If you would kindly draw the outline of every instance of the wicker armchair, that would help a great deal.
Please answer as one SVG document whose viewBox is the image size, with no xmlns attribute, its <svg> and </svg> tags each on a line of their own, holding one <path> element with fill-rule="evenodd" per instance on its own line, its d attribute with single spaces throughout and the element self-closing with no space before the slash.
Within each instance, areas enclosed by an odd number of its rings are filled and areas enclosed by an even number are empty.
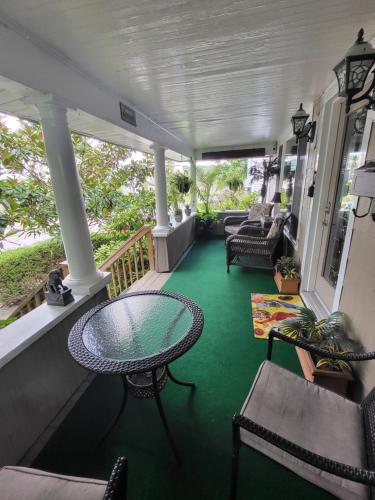
<svg viewBox="0 0 375 500">
<path fill-rule="evenodd" d="M 233 234 L 237 233 L 240 227 L 244 225 L 253 224 L 260 224 L 260 218 L 263 216 L 270 216 L 273 206 L 272 204 L 266 204 L 258 203 L 253 205 L 250 209 L 248 214 L 243 216 L 229 216 L 223 219 L 224 229 L 224 233 L 226 237 Z"/>
<path fill-rule="evenodd" d="M 375 352 L 337 354 L 325 351 L 303 340 L 294 340 L 272 329 L 269 335 L 268 353 L 267 360 L 260 366 L 253 385 L 241 411 L 233 416 L 233 445 L 231 495 L 232 500 L 236 498 L 240 446 L 243 444 L 258 451 L 316 485 L 342 499 L 346 500 L 375 498 L 375 387 L 360 405 L 326 389 L 311 383 L 291 372 L 271 362 L 272 349 L 274 337 L 326 357 L 351 361 L 362 361 L 375 359 Z"/>
<path fill-rule="evenodd" d="M 230 265 L 241 265 L 248 268 L 272 269 L 274 265 L 275 253 L 282 235 L 284 226 L 289 217 L 285 218 L 277 217 L 270 228 L 262 228 L 258 226 L 244 224 L 239 229 L 237 234 L 229 236 L 226 240 L 226 254 L 227 272 L 230 272 Z M 277 229 L 275 232 L 273 226 L 277 224 Z M 272 237 L 269 236 L 272 230 Z"/>
<path fill-rule="evenodd" d="M 108 482 L 100 480 L 60 475 L 26 467 L 7 466 L 0 469 L 0 496 L 2 500 L 36 500 L 52 498 L 55 500 L 70 500 L 74 499 L 85 500 L 126 500 L 127 496 L 127 459 L 124 457 L 119 457 L 114 466 L 110 478 Z"/>
</svg>

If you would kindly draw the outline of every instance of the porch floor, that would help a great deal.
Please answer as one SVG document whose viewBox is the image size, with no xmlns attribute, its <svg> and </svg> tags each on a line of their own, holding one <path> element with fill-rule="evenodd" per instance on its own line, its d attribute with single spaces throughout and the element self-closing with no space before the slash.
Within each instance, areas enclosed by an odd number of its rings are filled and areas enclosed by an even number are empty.
<svg viewBox="0 0 375 500">
<path fill-rule="evenodd" d="M 36 467 L 61 473 L 107 479 L 116 456 L 125 455 L 129 458 L 129 499 L 149 500 L 228 499 L 231 455 L 231 415 L 240 409 L 260 363 L 265 359 L 267 342 L 253 338 L 249 292 L 273 293 L 277 291 L 270 272 L 253 270 L 248 271 L 232 266 L 230 274 L 226 273 L 224 245 L 222 240 L 209 240 L 196 245 L 163 288 L 185 294 L 202 306 L 205 317 L 205 328 L 199 341 L 190 351 L 173 364 L 173 371 L 179 378 L 196 382 L 197 388 L 193 395 L 189 389 L 177 386 L 169 381 L 162 394 L 166 412 L 178 447 L 183 458 L 182 467 L 177 466 L 172 455 L 153 400 L 136 400 L 130 397 L 123 417 L 101 448 L 96 451 L 96 444 L 118 409 L 121 399 L 121 382 L 119 378 L 99 375 L 84 394 L 33 464 Z M 329 499 L 331 495 L 304 481 L 285 469 L 254 451 L 242 448 L 241 455 L 238 499 L 312 499 Z M 274 361 L 299 372 L 297 357 L 292 347 L 277 342 L 274 351 Z"/>
</svg>

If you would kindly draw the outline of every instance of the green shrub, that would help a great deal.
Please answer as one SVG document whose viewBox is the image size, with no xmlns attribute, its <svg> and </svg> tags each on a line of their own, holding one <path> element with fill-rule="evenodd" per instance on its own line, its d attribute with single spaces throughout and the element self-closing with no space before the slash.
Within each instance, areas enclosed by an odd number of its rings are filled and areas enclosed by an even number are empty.
<svg viewBox="0 0 375 500">
<path fill-rule="evenodd" d="M 94 254 L 96 264 L 98 267 L 113 253 L 121 246 L 123 242 L 120 240 L 112 240 L 105 244 L 104 244 L 97 249 Z M 128 236 L 129 238 L 129 233 Z"/>
<path fill-rule="evenodd" d="M 48 273 L 57 263 L 65 258 L 63 246 L 61 240 L 57 239 L 52 239 L 29 246 L 10 250 L 0 253 L 0 302 L 8 304 L 19 302 L 39 284 L 46 281 Z"/>
<path fill-rule="evenodd" d="M 102 232 L 97 232 L 90 235 L 94 251 L 94 253 L 100 248 L 104 245 L 109 244 L 114 241 L 118 241 L 120 246 L 122 241 L 124 241 L 129 238 L 129 232 L 111 231 Z"/>
<path fill-rule="evenodd" d="M 30 246 L 10 250 L 0 253 L 0 303 L 8 305 L 22 301 L 28 294 L 38 286 L 46 283 L 49 271 L 53 269 L 59 262 L 65 259 L 63 244 L 60 239 L 51 239 Z M 99 266 L 105 261 L 107 257 L 117 250 L 135 231 L 127 232 L 111 230 L 105 231 L 92 233 L 91 237 L 96 265 Z M 144 226 L 144 220 L 138 223 L 139 227 Z"/>
<path fill-rule="evenodd" d="M 5 320 L 0 320 L 0 329 L 4 328 L 10 324 L 17 320 L 17 318 L 13 316 L 11 316 L 11 317 Z"/>
</svg>

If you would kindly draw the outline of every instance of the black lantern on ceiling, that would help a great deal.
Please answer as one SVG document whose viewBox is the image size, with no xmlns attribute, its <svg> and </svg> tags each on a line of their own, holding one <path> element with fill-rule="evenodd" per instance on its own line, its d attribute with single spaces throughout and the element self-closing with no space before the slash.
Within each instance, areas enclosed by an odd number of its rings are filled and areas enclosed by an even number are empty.
<svg viewBox="0 0 375 500">
<path fill-rule="evenodd" d="M 303 104 L 301 103 L 299 108 L 295 114 L 293 115 L 291 119 L 293 127 L 293 133 L 296 137 L 297 143 L 299 139 L 305 138 L 309 142 L 313 142 L 315 135 L 316 122 L 314 121 L 307 124 L 306 123 L 310 115 L 303 109 Z"/>
<path fill-rule="evenodd" d="M 339 88 L 338 95 L 341 97 L 346 97 L 346 112 L 348 113 L 351 105 L 364 99 L 368 99 L 368 107 L 371 107 L 374 102 L 374 98 L 370 94 L 375 86 L 375 74 L 373 70 L 373 81 L 365 92 L 358 97 L 353 97 L 363 91 L 367 77 L 375 61 L 375 50 L 370 43 L 363 40 L 364 31 L 361 27 L 357 39 L 352 47 L 348 51 L 342 61 L 337 64 L 334 69 L 337 79 Z"/>
</svg>

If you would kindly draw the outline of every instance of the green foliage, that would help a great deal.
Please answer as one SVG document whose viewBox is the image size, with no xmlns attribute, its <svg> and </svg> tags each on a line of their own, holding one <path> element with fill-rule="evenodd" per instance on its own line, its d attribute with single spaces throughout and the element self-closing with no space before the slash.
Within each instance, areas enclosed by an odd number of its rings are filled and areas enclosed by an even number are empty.
<svg viewBox="0 0 375 500">
<path fill-rule="evenodd" d="M 219 185 L 223 186 L 224 185 L 228 186 L 231 191 L 235 192 L 240 191 L 243 187 L 247 174 L 247 160 L 230 160 L 224 164 L 219 166 L 219 172 L 218 176 L 219 180 Z"/>
<path fill-rule="evenodd" d="M 189 192 L 192 182 L 188 176 L 184 173 L 177 171 L 172 174 L 170 180 L 171 183 L 178 192 L 182 194 Z"/>
<path fill-rule="evenodd" d="M 153 224 L 155 217 L 155 193 L 151 191 L 142 190 L 136 194 L 131 193 L 123 197 L 121 203 L 111 214 L 105 224 L 105 229 L 111 231 L 136 231 L 146 224 Z"/>
<path fill-rule="evenodd" d="M 105 245 L 113 241 L 118 241 L 120 246 L 122 242 L 126 240 L 129 236 L 129 233 L 116 231 L 108 232 L 110 231 L 101 232 L 91 233 L 90 236 L 94 251 L 98 250 L 101 246 Z"/>
<path fill-rule="evenodd" d="M 205 214 L 210 212 L 211 197 L 215 182 L 216 182 L 221 171 L 220 167 L 197 167 L 197 187 L 196 187 L 198 195 L 203 205 Z"/>
<path fill-rule="evenodd" d="M 207 212 L 203 211 L 197 211 L 195 215 L 196 218 L 201 221 L 212 221 L 216 220 L 217 216 L 218 215 L 214 212 L 210 211 Z"/>
<path fill-rule="evenodd" d="M 285 278 L 296 278 L 299 276 L 298 273 L 297 266 L 293 258 L 294 257 L 281 256 L 276 262 L 276 270 L 281 273 L 281 275 Z"/>
<path fill-rule="evenodd" d="M 348 338 L 346 319 L 343 313 L 339 311 L 333 313 L 324 319 L 318 320 L 314 312 L 310 309 L 303 307 L 299 309 L 297 317 L 284 319 L 280 324 L 279 328 L 280 332 L 294 339 L 300 337 L 315 343 L 328 352 L 335 353 L 352 352 L 356 343 Z M 333 370 L 351 370 L 350 364 L 346 362 L 323 357 L 318 359 L 317 367 Z"/>
<path fill-rule="evenodd" d="M 53 235 L 57 234 L 59 229 L 54 198 L 41 128 L 39 124 L 24 122 L 18 130 L 10 131 L 2 121 L 0 116 L 0 202 L 2 219 L 10 226 L 18 224 L 25 233 L 36 234 L 43 232 Z M 153 171 L 153 160 L 151 155 L 143 155 L 143 159 L 135 161 L 131 158 L 133 151 L 127 148 L 95 140 L 76 134 L 72 134 L 75 157 L 80 176 L 86 211 L 90 223 L 99 223 L 105 220 L 113 209 L 121 203 L 124 196 L 122 190 L 123 186 L 139 191 Z"/>
<path fill-rule="evenodd" d="M 102 245 L 95 251 L 94 256 L 96 264 L 98 267 L 112 254 L 119 248 L 123 242 L 123 241 L 116 239 L 112 240 L 109 241 L 109 242 Z M 130 238 L 129 237 L 129 233 L 123 233 L 126 235 L 126 239 Z"/>
<path fill-rule="evenodd" d="M 282 209 L 286 209 L 287 207 L 288 200 L 287 199 L 286 190 L 287 189 L 283 188 L 281 190 L 281 201 L 280 208 Z"/>
<path fill-rule="evenodd" d="M 12 316 L 11 317 L 5 320 L 0 320 L 0 329 L 4 328 L 15 321 L 16 321 L 17 318 Z"/>
<path fill-rule="evenodd" d="M 249 193 L 241 192 L 243 193 L 233 193 L 235 192 L 225 193 L 225 192 L 219 196 L 217 201 L 213 204 L 213 208 L 217 210 L 248 210 L 253 204 L 258 202 L 259 194 L 255 192 Z"/>
<path fill-rule="evenodd" d="M 18 301 L 29 293 L 37 286 L 41 283 L 45 282 L 49 271 L 54 268 L 57 263 L 65 258 L 63 246 L 61 240 L 57 239 L 51 239 L 28 247 L 24 247 L 10 250 L 0 253 L 0 302 L 10 304 Z"/>
</svg>

